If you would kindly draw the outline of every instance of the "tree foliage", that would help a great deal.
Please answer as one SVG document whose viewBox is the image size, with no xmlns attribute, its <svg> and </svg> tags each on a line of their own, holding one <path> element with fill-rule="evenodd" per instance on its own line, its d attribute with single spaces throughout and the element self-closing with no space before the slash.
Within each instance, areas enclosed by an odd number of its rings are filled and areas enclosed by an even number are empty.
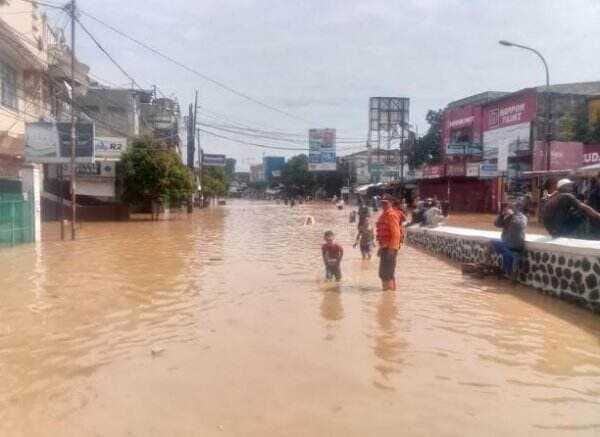
<svg viewBox="0 0 600 437">
<path fill-rule="evenodd" d="M 286 194 L 291 196 L 300 195 L 307 195 L 312 194 L 316 185 L 316 181 L 314 173 L 309 172 L 308 167 L 308 157 L 304 153 L 290 158 L 285 165 L 282 172 L 282 183 L 284 186 Z"/>
<path fill-rule="evenodd" d="M 173 204 L 186 200 L 191 196 L 194 189 L 193 176 L 187 167 L 183 165 L 179 156 L 174 150 L 168 148 L 166 142 L 147 136 L 135 139 L 127 151 L 123 154 L 121 162 L 123 171 L 123 183 L 124 187 L 123 198 L 126 202 L 133 204 L 163 203 L 168 202 Z"/>
<path fill-rule="evenodd" d="M 411 168 L 415 168 L 425 163 L 435 162 L 439 162 L 441 154 L 442 142 L 442 120 L 443 110 L 439 109 L 437 110 L 430 110 L 427 112 L 426 119 L 429 125 L 428 131 L 421 137 L 414 140 L 408 147 L 407 162 Z"/>
<path fill-rule="evenodd" d="M 209 197 L 222 196 L 226 195 L 229 189 L 229 181 L 224 168 L 216 167 L 207 167 L 203 169 L 202 176 L 202 189 L 204 194 Z"/>
</svg>

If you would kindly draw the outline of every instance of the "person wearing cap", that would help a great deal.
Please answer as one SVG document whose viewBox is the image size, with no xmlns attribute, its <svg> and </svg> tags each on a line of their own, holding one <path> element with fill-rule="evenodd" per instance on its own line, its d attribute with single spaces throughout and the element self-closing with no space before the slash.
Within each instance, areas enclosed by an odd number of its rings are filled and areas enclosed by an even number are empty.
<svg viewBox="0 0 600 437">
<path fill-rule="evenodd" d="M 403 220 L 403 215 L 401 218 L 401 213 L 393 208 L 393 198 L 388 193 L 381 198 L 381 204 L 383 211 L 377 222 L 376 227 L 377 240 L 380 246 L 379 253 L 380 261 L 379 272 L 379 276 L 382 282 L 382 287 L 384 291 L 388 290 L 392 291 L 396 290 L 395 275 L 397 253 L 400 248 L 402 237 L 401 224 Z"/>
<path fill-rule="evenodd" d="M 586 216 L 593 220 L 600 222 L 600 213 L 596 212 L 593 208 L 579 201 L 572 193 L 574 183 L 570 180 L 565 178 L 558 181 L 557 186 L 557 190 L 549 196 L 543 209 L 542 220 L 545 228 L 552 237 L 565 237 L 574 236 L 584 222 Z"/>
</svg>

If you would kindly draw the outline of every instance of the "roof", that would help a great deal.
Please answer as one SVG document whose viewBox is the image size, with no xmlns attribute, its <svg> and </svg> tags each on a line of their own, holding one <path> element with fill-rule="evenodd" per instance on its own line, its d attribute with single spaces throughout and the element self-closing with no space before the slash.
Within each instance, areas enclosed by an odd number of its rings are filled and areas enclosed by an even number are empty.
<svg viewBox="0 0 600 437">
<path fill-rule="evenodd" d="M 550 92 L 554 93 L 563 94 L 595 95 L 600 93 L 600 81 L 593 81 L 591 82 L 581 82 L 561 84 L 555 84 L 550 86 Z M 539 86 L 535 88 L 538 92 L 543 92 L 547 89 L 545 86 Z"/>
<path fill-rule="evenodd" d="M 457 100 L 451 102 L 446 106 L 451 109 L 462 106 L 468 105 L 472 105 L 484 103 L 504 96 L 510 94 L 509 92 L 495 91 L 488 91 L 481 93 L 477 94 Z"/>
</svg>

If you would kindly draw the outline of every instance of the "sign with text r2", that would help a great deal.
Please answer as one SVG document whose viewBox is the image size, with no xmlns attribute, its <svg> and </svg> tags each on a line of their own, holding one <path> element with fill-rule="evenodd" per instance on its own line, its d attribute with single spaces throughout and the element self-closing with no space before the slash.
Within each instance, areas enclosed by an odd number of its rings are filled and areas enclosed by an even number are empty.
<svg viewBox="0 0 600 437">
<path fill-rule="evenodd" d="M 226 160 L 226 156 L 225 155 L 217 154 L 203 154 L 202 157 L 202 165 L 206 167 L 225 167 Z"/>
</svg>

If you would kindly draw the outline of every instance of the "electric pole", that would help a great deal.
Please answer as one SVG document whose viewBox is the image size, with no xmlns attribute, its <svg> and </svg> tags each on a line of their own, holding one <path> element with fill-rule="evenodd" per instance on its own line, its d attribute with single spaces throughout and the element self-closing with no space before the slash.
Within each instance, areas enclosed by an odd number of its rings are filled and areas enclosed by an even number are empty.
<svg viewBox="0 0 600 437">
<path fill-rule="evenodd" d="M 75 0 L 71 0 L 70 10 L 71 20 L 71 106 L 70 110 L 71 120 L 71 156 L 70 160 L 71 170 L 71 207 L 72 211 L 71 230 L 71 237 L 74 241 L 76 237 L 76 222 L 77 218 L 76 203 L 77 198 L 76 193 L 76 172 L 75 165 L 77 137 L 75 111 L 74 105 L 75 93 L 75 36 L 76 4 Z"/>
</svg>

